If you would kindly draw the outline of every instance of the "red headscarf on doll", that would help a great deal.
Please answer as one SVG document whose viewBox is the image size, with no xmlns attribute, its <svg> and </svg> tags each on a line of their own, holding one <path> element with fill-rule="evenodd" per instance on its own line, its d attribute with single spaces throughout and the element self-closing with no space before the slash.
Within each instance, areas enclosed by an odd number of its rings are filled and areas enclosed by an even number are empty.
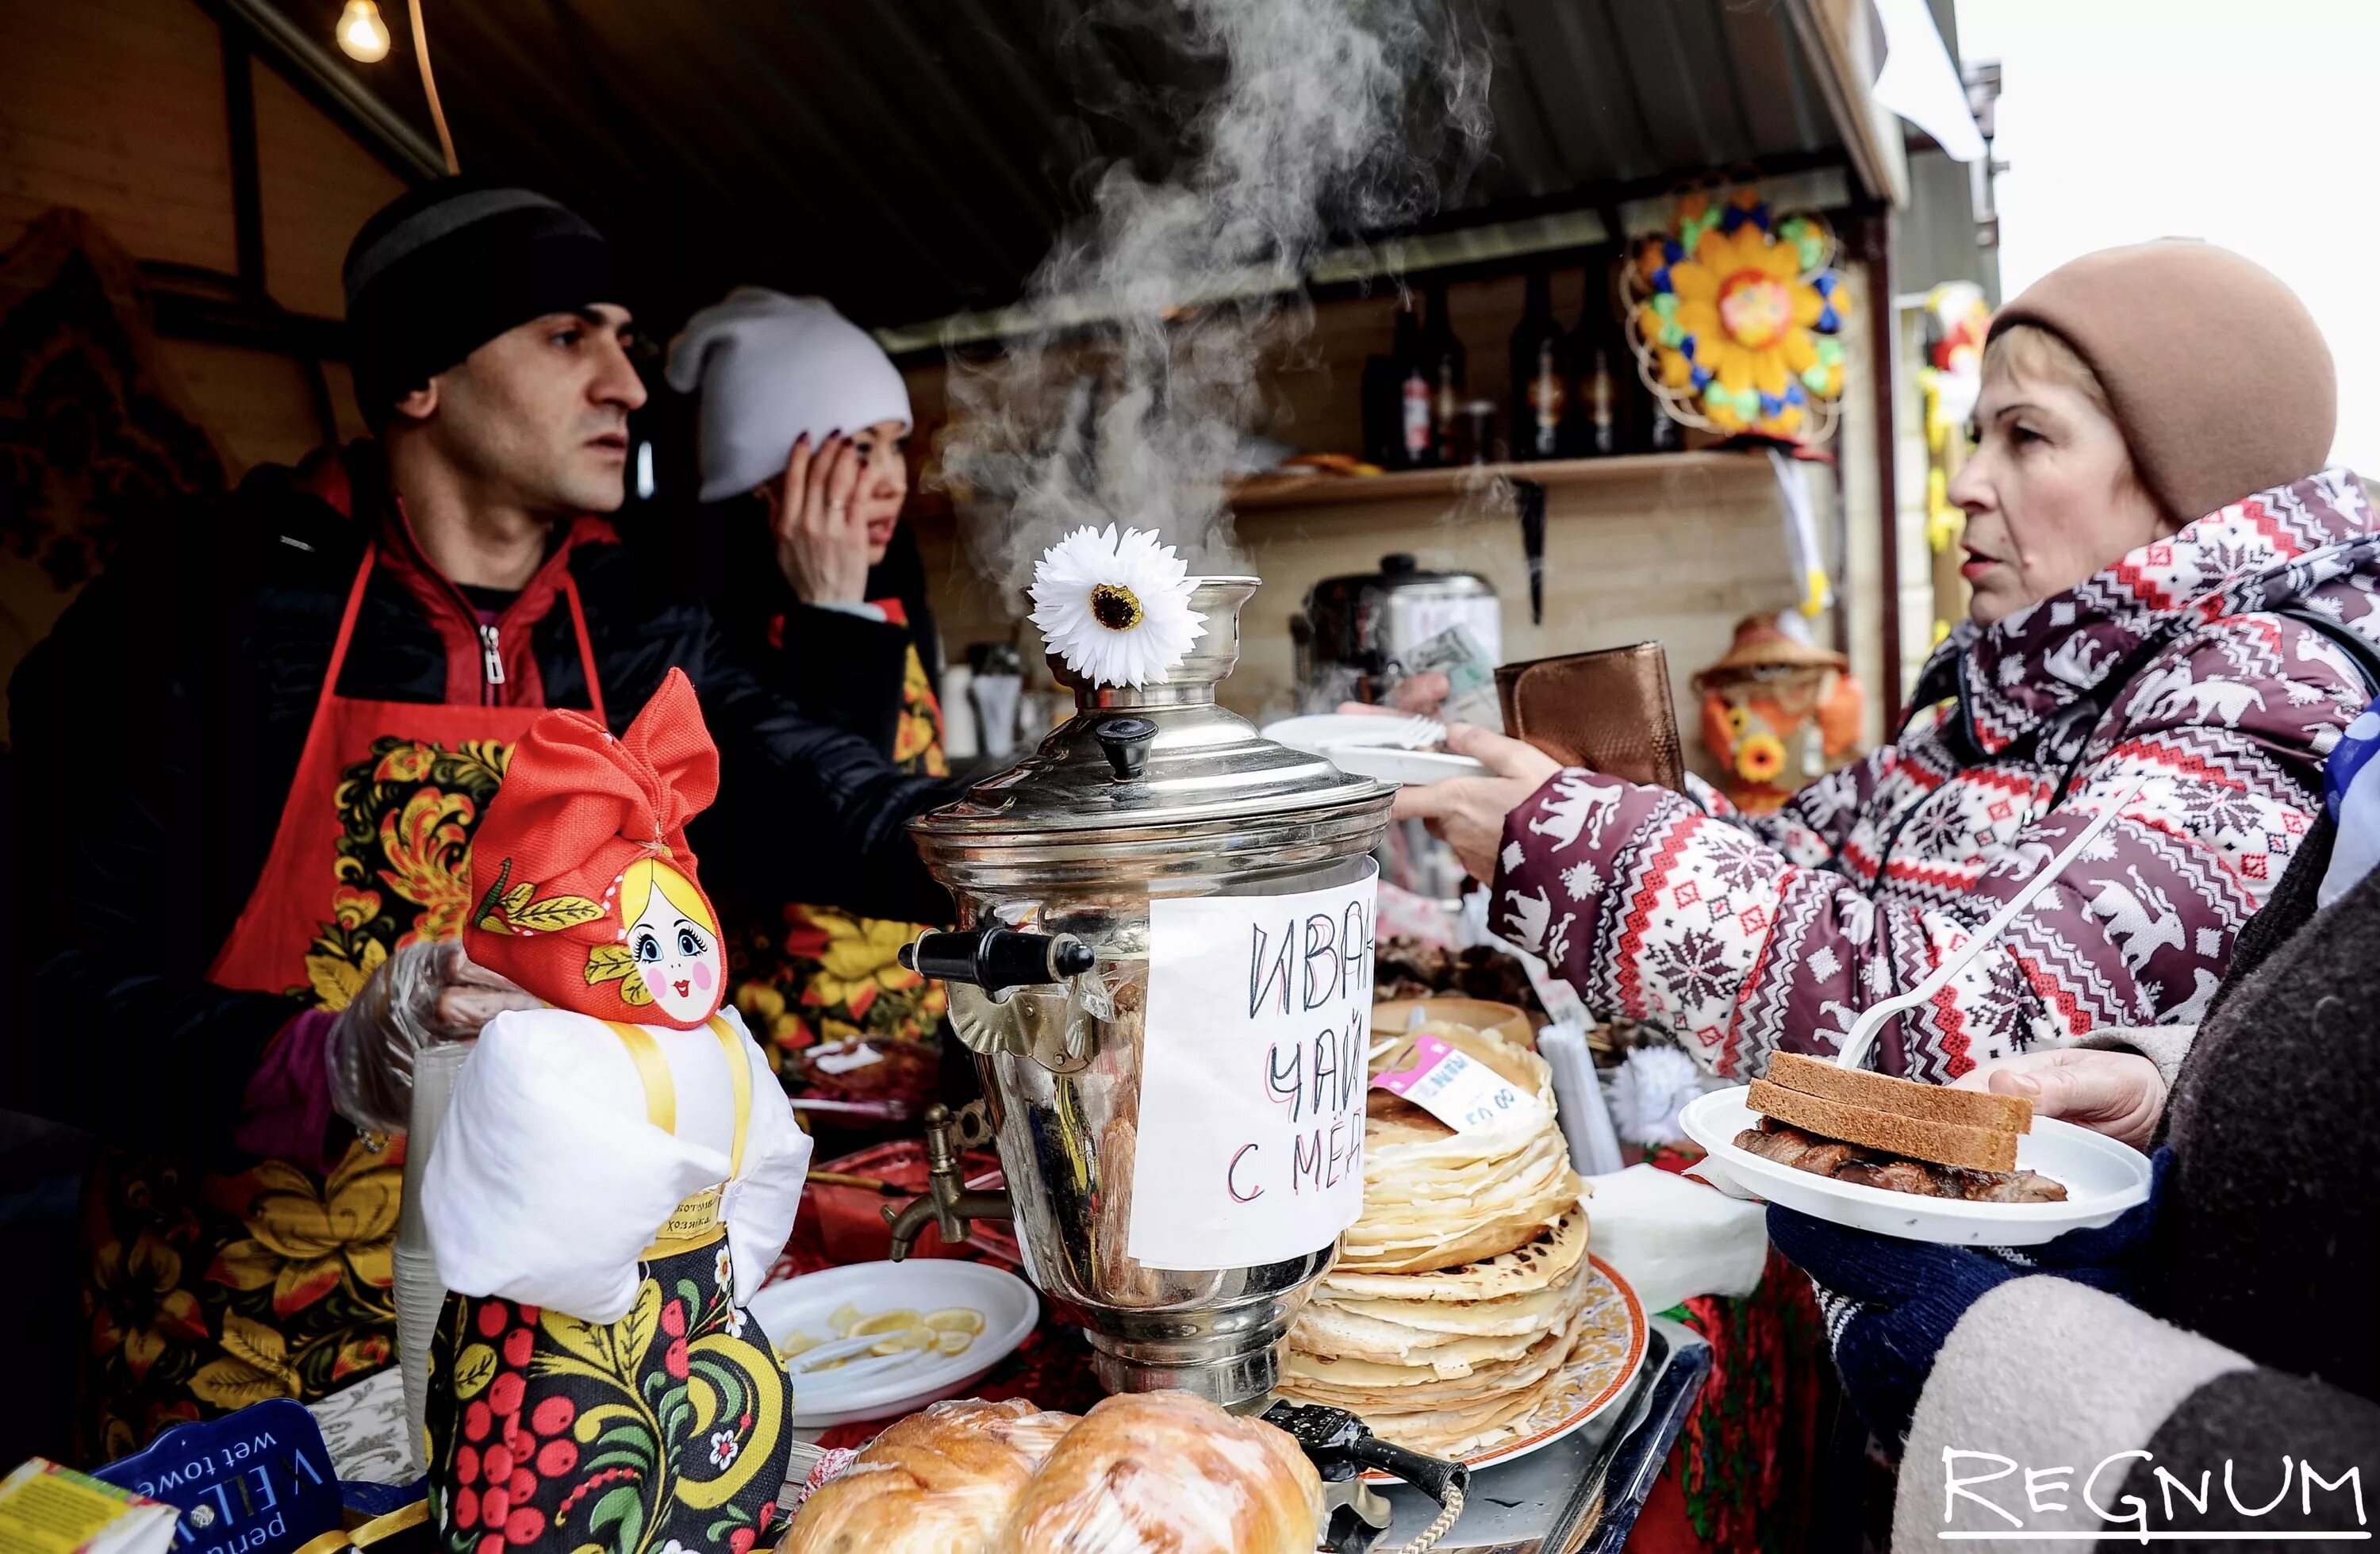
<svg viewBox="0 0 2380 1554">
<path fill-rule="evenodd" d="M 720 762 L 688 678 L 674 667 L 624 735 L 615 739 L 586 712 L 562 710 L 540 717 L 515 748 L 501 788 L 473 841 L 468 871 L 473 911 L 463 933 L 469 958 L 555 1006 L 602 1019 L 692 1029 L 715 1014 L 724 991 L 724 965 L 716 913 L 700 888 L 683 829 L 716 795 Z"/>
</svg>

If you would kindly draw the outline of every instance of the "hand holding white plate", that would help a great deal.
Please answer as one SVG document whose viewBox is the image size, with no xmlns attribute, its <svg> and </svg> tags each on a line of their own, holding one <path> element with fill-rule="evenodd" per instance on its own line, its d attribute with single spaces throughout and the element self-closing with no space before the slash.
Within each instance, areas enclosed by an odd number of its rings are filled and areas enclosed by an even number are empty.
<svg viewBox="0 0 2380 1554">
<path fill-rule="evenodd" d="M 1475 759 L 1427 747 L 1441 747 L 1447 733 L 1443 724 L 1424 717 L 1381 714 L 1341 713 L 1307 715 L 1278 721 L 1262 728 L 1263 736 L 1291 748 L 1320 755 L 1349 774 L 1404 784 L 1425 784 L 1451 778 L 1488 775 L 1488 766 Z"/>
</svg>

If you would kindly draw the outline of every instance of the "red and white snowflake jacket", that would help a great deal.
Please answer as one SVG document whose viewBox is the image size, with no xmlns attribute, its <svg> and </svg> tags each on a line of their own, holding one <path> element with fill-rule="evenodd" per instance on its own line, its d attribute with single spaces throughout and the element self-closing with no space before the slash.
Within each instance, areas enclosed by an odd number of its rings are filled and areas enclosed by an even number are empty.
<svg viewBox="0 0 2380 1554">
<path fill-rule="evenodd" d="M 2368 698 L 2353 658 L 2294 609 L 2380 641 L 2380 536 L 2357 478 L 2335 468 L 2217 510 L 2064 592 L 1984 628 L 1962 625 L 1929 661 L 1912 706 L 1945 705 L 1913 719 L 1898 742 L 1807 787 L 1776 816 L 1745 819 L 1704 788 L 1699 800 L 1572 769 L 1559 773 L 1509 816 L 1492 902 L 1496 931 L 1550 960 L 1596 1013 L 1665 1024 L 1719 1075 L 1758 1075 L 1774 1051 L 1830 1052 L 1865 1006 L 1917 986 L 2140 773 L 2150 779 L 2114 824 L 1936 998 L 1885 1025 L 1870 1061 L 1887 1072 L 1938 1082 L 2048 1038 L 2195 1019 L 2228 965 L 2236 934 L 2265 899 L 2319 809 L 2321 762 Z"/>
</svg>

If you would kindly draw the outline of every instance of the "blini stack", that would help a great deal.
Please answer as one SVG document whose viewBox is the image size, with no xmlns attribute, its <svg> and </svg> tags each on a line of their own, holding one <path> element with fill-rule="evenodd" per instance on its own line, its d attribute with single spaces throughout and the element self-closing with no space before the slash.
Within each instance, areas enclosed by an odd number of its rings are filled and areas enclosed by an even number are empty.
<svg viewBox="0 0 2380 1554">
<path fill-rule="evenodd" d="M 1539 1101 L 1512 1125 L 1462 1134 L 1384 1089 L 1372 1090 L 1366 1138 L 1366 1203 L 1336 1264 L 1292 1328 L 1281 1390 L 1295 1399 L 1349 1408 L 1388 1440 L 1439 1455 L 1463 1456 L 1490 1447 L 1560 1383 L 1594 1286 L 1581 1179 L 1572 1171 L 1556 1119 L 1549 1067 L 1534 1053 L 1468 1026 L 1424 1026 Z M 1402 1060 L 1392 1048 L 1374 1068 Z"/>
</svg>

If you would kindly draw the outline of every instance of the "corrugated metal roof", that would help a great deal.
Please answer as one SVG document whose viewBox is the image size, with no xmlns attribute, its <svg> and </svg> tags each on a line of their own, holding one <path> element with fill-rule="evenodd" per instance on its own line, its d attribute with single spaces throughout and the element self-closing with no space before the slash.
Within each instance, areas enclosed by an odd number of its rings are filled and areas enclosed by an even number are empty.
<svg viewBox="0 0 2380 1554">
<path fill-rule="evenodd" d="M 1061 0 L 712 0 L 680 6 L 636 0 L 426 0 L 433 64 L 465 171 L 542 187 L 584 211 L 625 248 L 646 285 L 643 307 L 668 320 L 742 282 L 829 296 L 860 322 L 885 326 L 1012 302 L 1068 215 L 1081 209 L 1088 175 L 1116 157 L 1158 175 L 1179 146 L 1178 127 L 1213 80 L 1213 63 L 1188 58 L 1165 0 L 1135 0 L 1131 27 L 1113 19 L 1123 6 Z M 1491 225 L 1569 210 L 1606 211 L 1704 169 L 1789 172 L 1842 161 L 1844 151 L 1783 0 L 1483 0 L 1477 19 L 1494 43 L 1492 156 L 1426 230 Z M 409 121 L 429 129 L 400 0 L 382 0 L 396 44 L 379 66 L 338 62 Z M 341 0 L 275 0 L 297 26 L 327 41 Z"/>
</svg>

